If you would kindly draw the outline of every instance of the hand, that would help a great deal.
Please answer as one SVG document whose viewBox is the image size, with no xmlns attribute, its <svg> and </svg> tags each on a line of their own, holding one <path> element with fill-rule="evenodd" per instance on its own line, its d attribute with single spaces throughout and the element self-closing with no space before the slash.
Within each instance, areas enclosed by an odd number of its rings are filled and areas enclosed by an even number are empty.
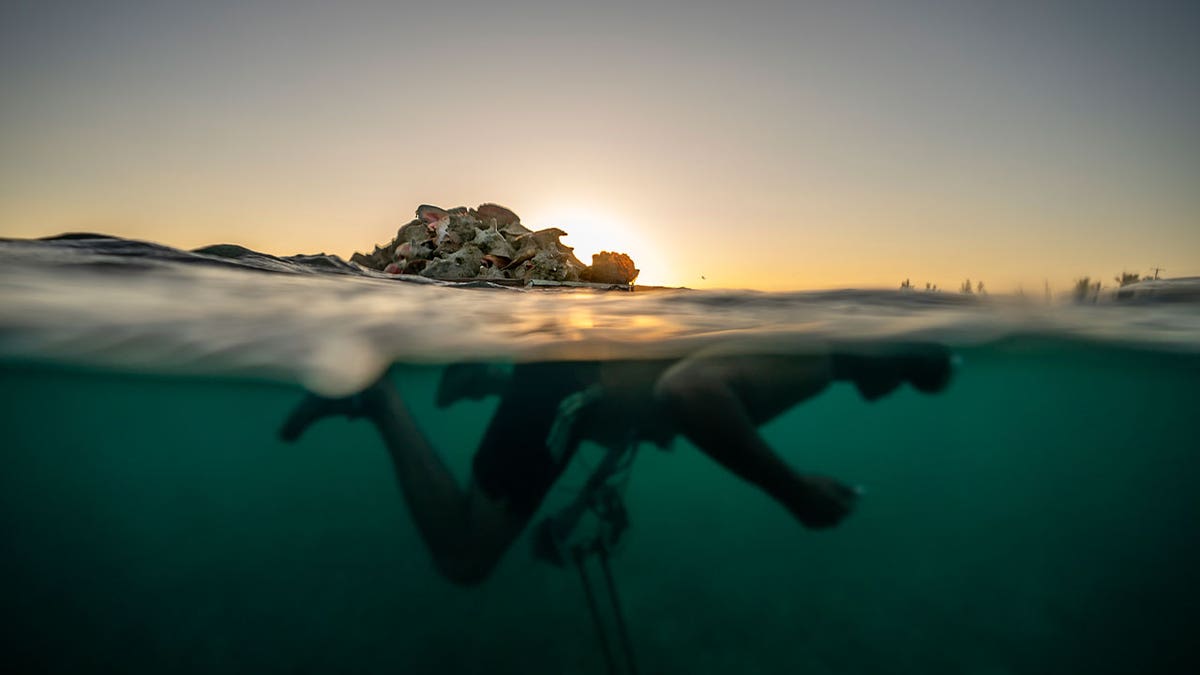
<svg viewBox="0 0 1200 675">
<path fill-rule="evenodd" d="M 793 508 L 795 515 L 805 526 L 815 529 L 823 529 L 835 526 L 852 511 L 860 495 L 860 491 L 831 478 L 815 475 L 805 475 L 800 478 L 804 487 L 802 496 L 798 499 Z"/>
</svg>

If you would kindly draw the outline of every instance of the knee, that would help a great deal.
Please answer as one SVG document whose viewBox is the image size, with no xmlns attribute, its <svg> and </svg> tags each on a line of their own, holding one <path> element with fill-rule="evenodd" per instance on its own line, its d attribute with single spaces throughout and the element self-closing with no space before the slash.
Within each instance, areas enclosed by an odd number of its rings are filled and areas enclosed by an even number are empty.
<svg viewBox="0 0 1200 675">
<path fill-rule="evenodd" d="M 661 375 L 654 385 L 653 394 L 656 403 L 667 410 L 672 411 L 685 407 L 701 398 L 712 396 L 727 389 L 727 383 L 709 368 L 705 368 L 701 363 L 688 361 L 675 364 Z"/>
</svg>

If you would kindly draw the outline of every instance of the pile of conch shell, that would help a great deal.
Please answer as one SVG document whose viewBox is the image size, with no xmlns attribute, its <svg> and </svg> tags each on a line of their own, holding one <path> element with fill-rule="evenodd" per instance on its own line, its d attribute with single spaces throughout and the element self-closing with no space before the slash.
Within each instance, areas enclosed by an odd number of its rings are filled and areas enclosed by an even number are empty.
<svg viewBox="0 0 1200 675">
<path fill-rule="evenodd" d="M 574 256 L 573 249 L 559 240 L 566 232 L 554 227 L 532 231 L 522 225 L 518 216 L 508 208 L 486 202 L 474 209 L 459 207 L 448 210 L 429 205 L 418 206 L 415 219 L 400 227 L 395 238 L 387 244 L 376 246 L 371 254 L 355 253 L 350 260 L 365 267 L 391 274 L 416 274 L 442 280 L 500 279 L 566 281 L 591 281 L 616 284 L 631 284 L 639 273 L 627 255 L 606 252 L 593 256 L 594 266 L 586 266 Z"/>
</svg>

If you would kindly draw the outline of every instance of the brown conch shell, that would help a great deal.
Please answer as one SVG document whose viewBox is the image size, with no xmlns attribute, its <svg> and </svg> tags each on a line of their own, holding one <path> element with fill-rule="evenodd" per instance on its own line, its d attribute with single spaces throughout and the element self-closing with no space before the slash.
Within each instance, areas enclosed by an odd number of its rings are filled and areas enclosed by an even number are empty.
<svg viewBox="0 0 1200 675">
<path fill-rule="evenodd" d="M 485 252 L 511 259 L 515 255 L 516 251 L 513 246 L 503 234 L 496 229 L 491 227 L 485 228 L 476 228 L 474 237 L 471 242 Z"/>
<path fill-rule="evenodd" d="M 581 280 L 592 282 L 627 285 L 634 282 L 641 270 L 636 269 L 632 260 L 627 254 L 616 252 L 603 251 L 594 255 L 592 264 L 583 270 L 580 275 Z"/>
<path fill-rule="evenodd" d="M 517 250 L 512 260 L 504 269 L 512 269 L 533 258 L 539 251 L 547 249 L 557 249 L 560 245 L 559 238 L 567 233 L 561 229 L 552 227 L 526 234 L 516 238 L 514 242 Z"/>
<path fill-rule="evenodd" d="M 482 264 L 483 254 L 477 247 L 468 244 L 452 253 L 437 258 L 429 262 L 420 272 L 424 276 L 442 279 L 466 279 L 473 278 L 477 275 Z"/>
<path fill-rule="evenodd" d="M 504 227 L 515 223 L 519 223 L 519 217 L 514 212 L 507 208 L 493 203 L 485 203 L 478 206 L 475 211 L 480 221 L 486 223 L 490 220 L 494 219 L 498 227 Z"/>
</svg>

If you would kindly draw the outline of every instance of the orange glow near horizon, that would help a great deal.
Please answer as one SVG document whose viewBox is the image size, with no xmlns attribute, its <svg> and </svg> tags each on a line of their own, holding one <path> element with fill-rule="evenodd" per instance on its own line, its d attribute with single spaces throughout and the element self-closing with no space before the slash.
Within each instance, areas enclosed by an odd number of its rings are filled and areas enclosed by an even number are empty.
<svg viewBox="0 0 1200 675">
<path fill-rule="evenodd" d="M 621 252 L 629 255 L 641 271 L 636 283 L 648 285 L 679 285 L 674 271 L 669 249 L 655 241 L 642 223 L 597 211 L 553 205 L 536 223 L 531 221 L 526 223 L 531 228 L 557 227 L 569 233 L 561 239 L 563 243 L 574 248 L 574 254 L 585 264 L 591 264 L 592 255 L 602 251 Z"/>
<path fill-rule="evenodd" d="M 389 240 L 420 203 L 472 207 L 488 200 L 510 207 L 533 229 L 559 226 L 583 263 L 601 249 L 630 253 L 646 285 L 775 290 L 936 284 L 954 291 L 964 279 L 982 280 L 995 292 L 1071 287 L 1074 279 L 1166 268 L 1168 276 L 1200 275 L 1200 147 L 1193 123 L 1200 115 L 1192 61 L 1175 57 L 1195 51 L 1187 21 L 1123 9 L 1162 28 L 1152 42 L 1078 21 L 1054 20 L 1055 8 L 1013 13 L 1008 29 L 963 7 L 902 11 L 884 2 L 869 11 L 836 3 L 786 3 L 743 9 L 701 3 L 630 10 L 615 5 L 498 7 L 467 1 L 470 23 L 438 47 L 396 37 L 414 26 L 458 25 L 459 14 L 443 5 L 295 7 L 284 13 L 251 3 L 234 9 L 118 0 L 68 15 L 32 6 L 0 23 L 0 237 L 41 237 L 69 231 L 95 231 L 187 248 L 232 242 L 271 254 L 326 252 L 345 257 Z"/>
</svg>

